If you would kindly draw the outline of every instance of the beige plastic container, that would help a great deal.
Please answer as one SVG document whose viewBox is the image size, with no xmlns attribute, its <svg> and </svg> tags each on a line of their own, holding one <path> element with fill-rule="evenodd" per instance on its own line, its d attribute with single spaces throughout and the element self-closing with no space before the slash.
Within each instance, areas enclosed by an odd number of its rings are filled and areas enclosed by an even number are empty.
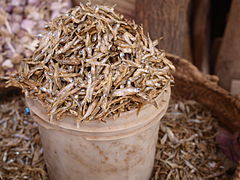
<svg viewBox="0 0 240 180">
<path fill-rule="evenodd" d="M 65 118 L 60 121 L 54 121 L 50 123 L 45 109 L 38 101 L 26 98 L 27 103 L 30 108 L 34 119 L 39 125 L 40 135 L 44 150 L 44 155 L 49 175 L 51 180 L 149 180 L 153 166 L 156 143 L 157 142 L 159 125 L 160 120 L 165 113 L 169 102 L 170 94 L 170 85 L 156 99 L 159 109 L 151 105 L 144 106 L 137 116 L 136 110 L 122 113 L 119 118 L 113 119 L 108 119 L 106 123 L 95 121 L 81 123 L 79 128 L 77 128 L 75 119 L 72 117 Z"/>
</svg>

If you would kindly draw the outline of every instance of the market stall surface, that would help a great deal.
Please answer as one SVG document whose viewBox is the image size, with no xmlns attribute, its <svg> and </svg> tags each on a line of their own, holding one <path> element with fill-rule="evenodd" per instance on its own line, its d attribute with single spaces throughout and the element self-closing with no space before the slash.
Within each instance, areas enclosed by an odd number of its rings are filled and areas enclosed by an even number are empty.
<svg viewBox="0 0 240 180">
<path fill-rule="evenodd" d="M 229 166 L 226 166 L 226 161 L 218 151 L 215 140 L 218 124 L 212 113 L 205 109 L 201 105 L 194 101 L 177 100 L 172 100 L 165 116 L 161 121 L 158 141 L 152 180 L 163 179 L 222 179 L 229 179 Z M 0 109 L 0 179 L 48 179 L 45 163 L 43 157 L 43 151 L 38 130 L 38 126 L 32 119 L 24 109 L 26 106 L 24 100 L 21 96 L 14 96 L 1 102 Z"/>
</svg>

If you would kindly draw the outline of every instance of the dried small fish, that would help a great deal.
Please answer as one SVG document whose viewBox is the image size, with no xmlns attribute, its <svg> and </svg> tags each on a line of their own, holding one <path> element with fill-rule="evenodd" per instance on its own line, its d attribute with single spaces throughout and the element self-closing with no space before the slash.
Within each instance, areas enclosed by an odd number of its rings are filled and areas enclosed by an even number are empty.
<svg viewBox="0 0 240 180">
<path fill-rule="evenodd" d="M 26 116 L 24 113 L 24 109 L 25 105 L 23 98 L 16 96 L 12 96 L 0 102 L 0 130 L 1 132 L 0 137 L 1 141 L 0 156 L 0 179 L 24 179 L 24 175 L 28 179 L 40 179 L 47 180 L 48 178 L 46 167 L 43 156 L 43 149 L 41 143 L 37 125 L 30 116 Z"/>
<path fill-rule="evenodd" d="M 62 88 L 57 94 L 57 96 L 60 96 L 73 89 L 73 88 L 75 84 L 74 82 L 71 83 Z"/>
<path fill-rule="evenodd" d="M 94 110 L 98 102 L 98 99 L 97 99 L 88 107 L 87 111 L 82 118 L 83 119 L 87 119 L 85 118 L 89 117 Z"/>
<path fill-rule="evenodd" d="M 232 179 L 227 175 L 227 171 L 231 166 L 224 166 L 226 162 L 230 163 L 223 154 L 219 153 L 217 149 L 217 144 L 215 138 L 218 124 L 212 113 L 196 102 L 191 100 L 172 100 L 165 116 L 161 121 L 159 135 L 155 159 L 154 168 L 151 180 L 168 179 L 182 179 L 186 180 L 199 179 L 208 179 L 225 180 Z M 189 121 L 195 117 L 199 121 Z"/>
<path fill-rule="evenodd" d="M 100 120 L 104 121 L 105 118 L 117 115 L 121 113 L 135 109 L 140 110 L 143 105 L 147 103 L 151 103 L 158 107 L 154 99 L 164 90 L 166 86 L 173 81 L 172 73 L 173 71 L 173 65 L 166 58 L 164 53 L 155 48 L 157 43 L 144 35 L 142 27 L 125 19 L 111 8 L 97 5 L 93 7 L 88 3 L 87 5 L 79 4 L 81 5 L 71 9 L 49 22 L 46 28 L 47 33 L 42 35 L 38 46 L 32 55 L 25 61 L 22 69 L 13 77 L 9 81 L 9 85 L 21 87 L 27 96 L 37 98 L 45 104 L 48 108 L 50 119 L 58 119 L 63 115 L 75 115 L 78 122 L 82 120 Z"/>
<path fill-rule="evenodd" d="M 126 87 L 127 88 L 119 89 L 115 90 L 112 94 L 113 98 L 115 96 L 122 96 L 133 95 L 139 93 L 141 89 L 140 88 Z"/>
</svg>

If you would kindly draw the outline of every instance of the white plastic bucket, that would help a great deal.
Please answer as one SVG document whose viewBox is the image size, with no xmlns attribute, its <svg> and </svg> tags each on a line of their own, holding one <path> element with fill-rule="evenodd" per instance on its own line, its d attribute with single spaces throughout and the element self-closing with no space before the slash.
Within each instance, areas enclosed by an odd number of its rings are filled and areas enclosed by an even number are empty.
<svg viewBox="0 0 240 180">
<path fill-rule="evenodd" d="M 44 157 L 46 162 L 49 175 L 51 180 L 138 180 L 149 180 L 153 166 L 156 143 L 157 142 L 159 125 L 160 120 L 165 113 L 167 109 L 170 97 L 170 85 L 155 99 L 159 107 L 158 109 L 152 105 L 145 105 L 137 116 L 137 110 L 122 113 L 117 119 L 107 119 L 105 123 L 97 121 L 83 122 L 78 129 L 74 117 L 66 117 L 59 121 L 54 120 L 50 124 L 46 109 L 39 101 L 27 98 L 26 101 L 31 110 L 32 115 L 34 119 L 39 125 L 40 135 L 44 150 Z"/>
</svg>

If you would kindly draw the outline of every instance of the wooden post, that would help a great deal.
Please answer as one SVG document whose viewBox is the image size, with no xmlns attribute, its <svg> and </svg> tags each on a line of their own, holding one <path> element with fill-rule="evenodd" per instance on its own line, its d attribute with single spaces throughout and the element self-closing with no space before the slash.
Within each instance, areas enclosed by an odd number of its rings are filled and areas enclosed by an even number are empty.
<svg viewBox="0 0 240 180">
<path fill-rule="evenodd" d="M 220 78 L 220 85 L 226 89 L 231 91 L 231 86 L 236 88 L 238 89 L 238 93 L 240 93 L 240 87 L 235 86 L 237 81 L 240 81 L 240 1 L 238 0 L 232 0 L 232 2 L 229 17 L 228 15 L 228 20 L 224 35 L 223 41 L 221 46 L 220 49 L 217 60 L 216 73 Z"/>
<path fill-rule="evenodd" d="M 136 3 L 136 22 L 143 24 L 145 32 L 149 32 L 152 39 L 158 39 L 162 37 L 164 38 L 159 42 L 159 48 L 171 53 L 181 56 L 183 56 L 184 52 L 185 25 L 186 18 L 187 16 L 188 8 L 190 1 L 188 0 L 137 0 Z"/>
<path fill-rule="evenodd" d="M 193 61 L 192 58 L 193 60 L 192 49 L 193 51 L 192 46 L 192 37 L 191 30 L 192 32 L 191 25 L 192 8 L 193 1 L 190 1 L 188 6 L 185 19 L 184 32 L 184 37 L 183 48 L 183 52 L 182 57 L 186 59 L 191 62 Z"/>
<path fill-rule="evenodd" d="M 195 0 L 193 8 L 194 8 L 193 21 L 193 55 L 194 63 L 201 71 L 205 73 L 209 73 L 209 67 L 210 47 L 210 17 L 209 19 L 210 11 L 210 5 L 211 1 L 207 0 Z"/>
</svg>

